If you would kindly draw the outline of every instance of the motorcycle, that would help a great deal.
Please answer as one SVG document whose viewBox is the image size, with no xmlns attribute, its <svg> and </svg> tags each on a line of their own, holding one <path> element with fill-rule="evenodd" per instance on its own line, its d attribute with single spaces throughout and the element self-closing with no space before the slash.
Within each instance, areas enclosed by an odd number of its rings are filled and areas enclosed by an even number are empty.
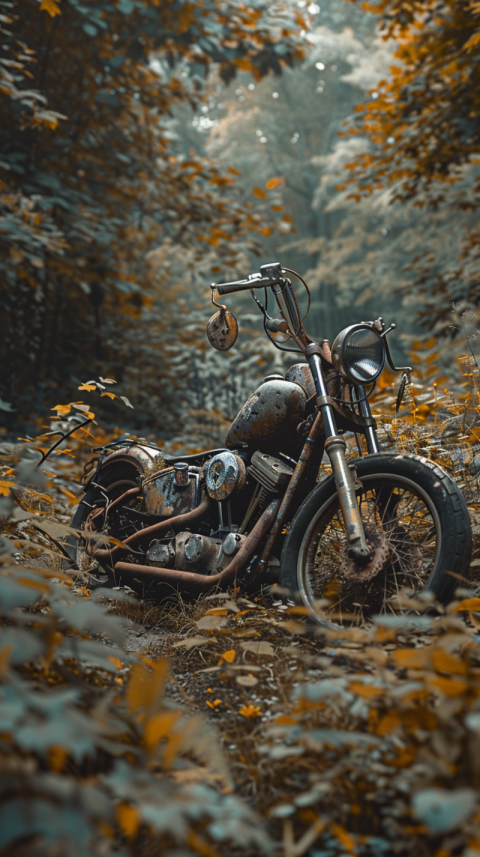
<svg viewBox="0 0 480 857">
<path fill-rule="evenodd" d="M 299 278 L 311 299 L 306 282 L 296 273 L 273 262 L 242 280 L 212 285 L 212 302 L 218 310 L 206 325 L 211 345 L 222 352 L 233 346 L 238 332 L 237 320 L 216 297 L 249 290 L 263 317 L 264 332 L 275 347 L 302 356 L 284 375 L 270 374 L 245 403 L 229 428 L 224 447 L 190 455 L 164 455 L 156 444 L 132 437 L 103 446 L 98 463 L 87 482 L 71 525 L 82 533 L 69 545 L 79 569 L 88 569 L 96 562 L 114 585 L 126 584 L 142 595 L 161 599 L 173 591 L 192 599 L 220 588 L 250 593 L 278 583 L 300 601 L 318 622 L 337 625 L 360 623 L 373 614 L 398 610 L 390 599 L 404 590 L 411 594 L 427 591 L 446 604 L 460 579 L 468 577 L 472 543 L 470 519 L 465 501 L 455 482 L 431 460 L 405 452 L 381 451 L 368 398 L 388 362 L 393 371 L 403 372 L 402 390 L 411 368 L 394 366 L 387 339 L 395 324 L 386 329 L 382 319 L 350 325 L 339 333 L 331 347 L 327 339 L 319 343 L 307 336 L 291 277 Z M 358 457 L 347 459 L 347 433 L 357 440 Z M 270 292 L 278 311 L 276 319 L 267 312 Z M 319 471 L 325 453 L 332 473 Z M 102 535 L 111 538 L 107 547 L 101 543 Z M 359 438 L 364 435 L 366 453 Z"/>
</svg>

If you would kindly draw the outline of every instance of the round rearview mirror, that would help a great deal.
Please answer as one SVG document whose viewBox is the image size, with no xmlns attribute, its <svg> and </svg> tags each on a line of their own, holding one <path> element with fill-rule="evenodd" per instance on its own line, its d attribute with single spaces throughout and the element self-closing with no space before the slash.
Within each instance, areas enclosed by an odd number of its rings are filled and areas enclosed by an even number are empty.
<svg viewBox="0 0 480 857">
<path fill-rule="evenodd" d="M 208 340 L 213 347 L 220 351 L 227 351 L 235 344 L 238 334 L 238 324 L 234 315 L 227 310 L 221 309 L 211 317 L 207 324 L 206 332 Z"/>
</svg>

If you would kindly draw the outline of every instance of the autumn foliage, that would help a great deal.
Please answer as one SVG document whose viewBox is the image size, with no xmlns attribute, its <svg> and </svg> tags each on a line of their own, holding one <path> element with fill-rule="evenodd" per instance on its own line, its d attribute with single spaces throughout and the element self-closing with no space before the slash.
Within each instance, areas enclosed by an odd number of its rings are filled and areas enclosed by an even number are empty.
<svg viewBox="0 0 480 857">
<path fill-rule="evenodd" d="M 0 105 L 0 276 L 5 325 L 0 354 L 7 368 L 2 378 L 1 397 L 22 416 L 31 416 L 31 393 L 49 398 L 51 385 L 82 374 L 86 358 L 106 362 L 114 371 L 126 362 L 117 352 L 131 321 L 163 297 L 151 279 L 148 258 L 155 262 L 159 280 L 168 283 L 174 256 L 182 253 L 196 272 L 203 272 L 202 294 L 208 289 L 212 259 L 205 259 L 210 247 L 215 248 L 216 266 L 234 265 L 238 252 L 255 246 L 255 236 L 269 227 L 260 209 L 240 200 L 235 191 L 236 167 L 222 167 L 194 150 L 184 151 L 171 131 L 172 116 L 180 109 L 196 111 L 204 100 L 205 81 L 212 67 L 221 80 L 230 81 L 241 68 L 257 78 L 295 62 L 303 56 L 298 39 L 299 22 L 287 5 L 270 6 L 261 1 L 250 4 L 149 0 L 91 0 L 85 3 L 78 0 L 1 2 Z M 136 355 L 130 349 L 126 360 L 132 365 Z"/>
<path fill-rule="evenodd" d="M 465 213 L 478 211 L 480 186 L 478 167 L 479 144 L 480 6 L 474 2 L 382 0 L 378 3 L 362 2 L 362 8 L 378 16 L 377 27 L 383 39 L 396 47 L 389 75 L 370 90 L 368 100 L 356 106 L 356 114 L 344 135 L 366 135 L 368 143 L 347 165 L 351 176 L 339 189 L 350 189 L 351 197 L 358 201 L 386 188 L 392 201 L 411 202 L 430 218 L 432 211 L 444 210 L 452 223 L 457 223 Z M 456 328 L 448 325 L 448 316 L 453 302 L 459 311 L 478 306 L 480 298 L 478 271 L 480 237 L 474 218 L 464 219 L 463 235 L 447 265 L 438 266 L 434 247 L 419 251 L 408 267 L 418 274 L 408 292 L 418 297 L 420 319 L 424 325 L 441 331 L 443 336 L 454 337 Z"/>
</svg>

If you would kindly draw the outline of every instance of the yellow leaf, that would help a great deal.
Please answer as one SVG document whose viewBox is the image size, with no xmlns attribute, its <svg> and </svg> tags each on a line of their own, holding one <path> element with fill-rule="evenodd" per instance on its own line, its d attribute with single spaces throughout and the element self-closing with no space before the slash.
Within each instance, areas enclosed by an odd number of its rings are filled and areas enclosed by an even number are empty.
<svg viewBox="0 0 480 857">
<path fill-rule="evenodd" d="M 92 384 L 84 383 L 85 384 L 81 384 L 78 388 L 78 390 L 93 391 L 96 389 L 96 385 Z"/>
<path fill-rule="evenodd" d="M 105 397 L 106 396 L 110 398 L 110 399 L 114 399 L 118 397 L 114 394 L 110 392 L 103 392 L 102 394 L 101 392 L 101 397 Z"/>
<path fill-rule="evenodd" d="M 221 658 L 229 663 L 233 662 L 235 658 L 236 652 L 235 650 L 229 650 L 225 652 L 224 652 Z"/>
<path fill-rule="evenodd" d="M 40 10 L 47 11 L 49 15 L 53 18 L 57 15 L 61 14 L 61 11 L 55 0 L 42 0 L 40 6 Z"/>
<path fill-rule="evenodd" d="M 460 680 L 451 679 L 440 676 L 427 682 L 429 686 L 439 691 L 449 697 L 456 697 L 460 696 L 467 691 L 468 687 L 467 682 Z"/>
<path fill-rule="evenodd" d="M 108 660 L 115 666 L 120 670 L 123 666 L 122 662 L 118 658 L 111 656 L 109 656 Z"/>
<path fill-rule="evenodd" d="M 54 410 L 63 415 L 69 414 L 71 410 L 72 406 L 71 404 L 67 405 L 58 405 L 52 408 L 52 410 Z"/>
<path fill-rule="evenodd" d="M 211 703 L 208 699 L 206 702 L 208 707 L 212 708 L 210 709 L 214 709 L 217 707 L 221 704 L 221 700 L 217 699 L 216 699 L 212 702 Z"/>
<path fill-rule="evenodd" d="M 283 215 L 281 219 L 284 222 L 294 223 L 293 217 L 289 216 L 291 215 L 285 214 L 287 215 Z"/>
<path fill-rule="evenodd" d="M 477 45 L 480 41 L 480 31 L 478 31 L 473 34 L 463 46 L 463 50 L 470 50 Z"/>
<path fill-rule="evenodd" d="M 352 681 L 349 686 L 349 688 L 352 692 L 361 697 L 366 699 L 375 697 L 384 693 L 384 689 L 365 684 L 359 681 Z"/>
<path fill-rule="evenodd" d="M 192 827 L 187 834 L 187 843 L 189 847 L 189 853 L 194 853 L 200 855 L 200 857 L 219 857 L 219 852 L 214 848 L 195 832 Z"/>
<path fill-rule="evenodd" d="M 136 809 L 132 805 L 125 802 L 120 802 L 116 808 L 116 815 L 118 824 L 124 834 L 130 839 L 134 838 L 140 826 L 140 820 Z"/>
<path fill-rule="evenodd" d="M 155 716 L 148 721 L 145 729 L 144 736 L 145 745 L 150 749 L 155 746 L 158 742 L 169 734 L 172 727 L 179 718 L 180 713 L 175 711 L 167 711 Z"/>
<path fill-rule="evenodd" d="M 331 825 L 332 832 L 343 846 L 344 850 L 353 855 L 357 854 L 354 841 L 348 832 L 340 825 L 335 823 Z"/>
<path fill-rule="evenodd" d="M 50 592 L 50 587 L 46 583 L 36 580 L 32 580 L 28 578 L 21 577 L 17 577 L 16 580 L 19 584 L 36 589 L 47 594 Z"/>
<path fill-rule="evenodd" d="M 69 499 L 70 505 L 74 505 L 79 503 L 78 502 L 79 498 L 74 494 L 68 490 L 60 487 L 60 491 Z"/>
<path fill-rule="evenodd" d="M 48 751 L 48 762 L 49 768 L 57 773 L 61 773 L 65 766 L 68 757 L 68 753 L 63 747 L 59 746 L 51 746 Z"/>
<path fill-rule="evenodd" d="M 407 668 L 420 668 L 424 665 L 426 657 L 425 649 L 400 649 L 400 650 L 393 652 L 391 657 L 396 666 Z"/>
<path fill-rule="evenodd" d="M 457 612 L 466 611 L 480 611 L 480 597 L 473 597 L 466 599 L 462 600 L 457 606 Z"/>
<path fill-rule="evenodd" d="M 266 194 L 264 190 L 258 187 L 254 187 L 252 192 L 254 196 L 260 199 L 266 199 Z"/>
<path fill-rule="evenodd" d="M 127 698 L 130 708 L 134 711 L 142 709 L 153 710 L 159 707 L 165 680 L 167 675 L 168 667 L 168 663 L 167 659 L 163 659 L 155 663 L 151 662 L 146 666 L 138 664 L 133 667 L 132 672 L 127 691 Z"/>
<path fill-rule="evenodd" d="M 268 190 L 273 189 L 278 186 L 284 184 L 284 181 L 283 177 L 273 177 L 267 181 L 265 186 Z"/>
<path fill-rule="evenodd" d="M 13 649 L 13 645 L 9 644 L 0 649 L 0 676 L 4 676 L 7 672 L 9 667 L 9 662 L 11 653 Z"/>
<path fill-rule="evenodd" d="M 4 481 L 0 481 L 0 494 L 3 495 L 7 496 L 9 493 L 11 488 L 13 487 L 13 483 L 11 482 Z"/>
<path fill-rule="evenodd" d="M 432 655 L 432 663 L 435 670 L 451 674 L 467 674 L 468 670 L 467 664 L 459 658 L 443 651 L 435 651 Z"/>
<path fill-rule="evenodd" d="M 392 711 L 385 714 L 380 721 L 376 730 L 377 735 L 382 735 L 390 733 L 400 723 L 400 719 L 396 713 Z"/>
<path fill-rule="evenodd" d="M 243 707 L 238 711 L 241 715 L 247 718 L 255 718 L 261 716 L 261 710 L 259 706 L 255 706 L 251 704 Z"/>
</svg>

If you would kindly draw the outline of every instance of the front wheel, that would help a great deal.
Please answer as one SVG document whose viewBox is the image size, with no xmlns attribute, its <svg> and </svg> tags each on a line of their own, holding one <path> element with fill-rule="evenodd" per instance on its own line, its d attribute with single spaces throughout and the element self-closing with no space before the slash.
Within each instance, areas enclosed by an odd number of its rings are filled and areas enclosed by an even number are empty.
<svg viewBox="0 0 480 857">
<path fill-rule="evenodd" d="M 317 621 L 338 624 L 359 624 L 373 614 L 397 612 L 391 598 L 406 588 L 414 594 L 428 589 L 443 603 L 448 602 L 462 578 L 468 578 L 472 543 L 470 519 L 465 501 L 456 484 L 438 467 L 425 459 L 410 454 L 374 454 L 355 461 L 360 486 L 357 496 L 367 540 L 372 550 L 372 559 L 363 567 L 350 559 L 340 507 L 332 476 L 318 485 L 304 501 L 293 521 L 282 551 L 280 581 L 282 585 L 298 593 Z"/>
</svg>

